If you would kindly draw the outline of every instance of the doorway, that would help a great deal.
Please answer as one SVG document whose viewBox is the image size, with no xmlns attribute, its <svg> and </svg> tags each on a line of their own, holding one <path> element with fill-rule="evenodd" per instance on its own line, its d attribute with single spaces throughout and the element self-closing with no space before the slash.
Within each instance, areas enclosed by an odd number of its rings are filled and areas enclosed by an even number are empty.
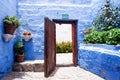
<svg viewBox="0 0 120 80">
<path fill-rule="evenodd" d="M 73 61 L 72 56 L 72 24 L 60 24 L 56 23 L 56 66 L 60 66 L 58 67 L 62 66 L 60 67 L 69 66 L 73 65 L 73 63 L 72 59 Z"/>
<path fill-rule="evenodd" d="M 53 19 L 53 23 L 54 22 L 58 24 L 70 24 L 72 28 L 71 27 L 72 31 L 71 30 L 72 34 L 72 56 L 73 66 L 77 66 L 77 24 L 78 20 L 75 19 L 75 20 L 70 19 L 68 20 L 57 19 Z M 63 27 L 63 29 L 64 29 L 64 28 Z"/>
<path fill-rule="evenodd" d="M 55 70 L 56 64 L 56 27 L 55 23 L 62 24 L 71 24 L 72 28 L 72 56 L 73 66 L 77 66 L 77 20 L 69 20 L 71 19 L 67 20 L 57 19 L 50 20 L 50 19 L 46 17 L 44 20 L 45 25 L 44 26 L 44 32 L 45 30 L 44 37 L 44 69 L 45 77 L 49 77 L 50 74 Z"/>
</svg>

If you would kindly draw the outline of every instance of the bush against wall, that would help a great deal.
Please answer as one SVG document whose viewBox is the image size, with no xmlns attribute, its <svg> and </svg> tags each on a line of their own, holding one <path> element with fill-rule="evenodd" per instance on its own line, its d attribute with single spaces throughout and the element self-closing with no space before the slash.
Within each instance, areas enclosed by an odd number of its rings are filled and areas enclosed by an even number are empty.
<svg viewBox="0 0 120 80">
<path fill-rule="evenodd" d="M 90 27 L 88 27 L 88 31 L 87 34 L 86 34 L 84 39 L 85 43 L 98 43 L 103 44 L 101 43 L 106 44 L 110 44 L 115 45 L 120 44 L 120 28 L 119 30 L 120 24 L 120 11 L 119 7 L 112 7 L 111 3 L 110 5 L 110 0 L 106 0 L 106 3 L 102 9 L 101 7 L 101 11 L 99 15 L 93 22 L 92 26 Z"/>
<path fill-rule="evenodd" d="M 120 29 L 119 28 L 115 28 L 107 31 L 102 31 L 102 32 L 95 30 L 91 30 L 91 32 L 85 36 L 84 41 L 87 43 L 95 43 L 93 44 L 98 43 L 102 43 L 115 45 L 120 44 Z"/>
<path fill-rule="evenodd" d="M 59 43 L 56 43 L 56 53 L 67 53 L 72 52 L 72 42 L 63 42 Z"/>
</svg>

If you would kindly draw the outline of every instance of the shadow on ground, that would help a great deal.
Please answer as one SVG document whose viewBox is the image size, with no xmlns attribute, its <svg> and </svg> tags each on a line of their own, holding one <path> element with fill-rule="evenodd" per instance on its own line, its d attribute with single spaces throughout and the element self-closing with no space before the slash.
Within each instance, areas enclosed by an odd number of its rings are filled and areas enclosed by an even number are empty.
<svg viewBox="0 0 120 80">
<path fill-rule="evenodd" d="M 13 72 L 9 73 L 6 77 L 6 78 L 1 79 L 4 80 L 13 80 L 17 78 L 22 79 L 24 78 L 22 77 L 26 75 L 25 74 L 24 72 Z M 11 76 L 12 76 L 12 77 L 11 78 Z"/>
</svg>

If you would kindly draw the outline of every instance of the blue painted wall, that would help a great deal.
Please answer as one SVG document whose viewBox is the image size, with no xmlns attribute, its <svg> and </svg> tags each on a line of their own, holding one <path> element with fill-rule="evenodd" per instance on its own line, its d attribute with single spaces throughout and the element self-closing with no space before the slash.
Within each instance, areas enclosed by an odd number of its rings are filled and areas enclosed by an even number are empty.
<svg viewBox="0 0 120 80">
<path fill-rule="evenodd" d="M 23 31 L 27 30 L 32 32 L 32 37 L 33 37 L 31 41 L 27 42 L 25 42 L 25 45 L 27 50 L 25 51 L 27 56 L 25 58 L 26 60 L 43 59 L 44 59 L 44 17 L 49 17 L 51 19 L 62 19 L 62 14 L 69 14 L 69 18 L 72 19 L 78 19 L 78 25 L 77 32 L 78 32 L 77 36 L 79 37 L 78 39 L 78 43 L 81 43 L 83 39 L 81 32 L 88 26 L 89 26 L 94 18 L 95 18 L 98 11 L 103 4 L 104 0 L 56 0 L 58 1 L 54 0 L 19 0 L 18 5 L 18 15 L 19 19 L 24 23 L 22 24 L 29 24 L 23 27 L 19 28 L 20 33 L 19 34 L 21 35 Z M 28 45 L 32 44 L 31 45 L 31 46 Z"/>
<path fill-rule="evenodd" d="M 78 42 L 78 47 L 81 47 L 81 43 L 83 42 L 83 38 L 84 36 L 82 33 L 92 22 L 95 17 L 97 16 L 98 12 L 100 9 L 104 4 L 105 0 L 2 0 L 4 1 L 0 1 L 0 35 L 2 35 L 3 31 L 2 19 L 6 16 L 9 15 L 17 15 L 21 21 L 25 26 L 21 27 L 20 26 L 18 30 L 15 34 L 19 36 L 21 35 L 23 31 L 30 31 L 32 34 L 32 39 L 28 42 L 23 41 L 25 45 L 25 60 L 31 60 L 40 59 L 44 59 L 44 17 L 48 17 L 51 19 L 60 19 L 62 18 L 62 14 L 69 14 L 69 18 L 72 19 L 78 19 L 77 34 Z M 89 52 L 79 48 L 79 52 L 78 50 L 79 56 L 79 65 L 82 67 L 97 74 L 100 73 L 101 76 L 106 78 L 106 79 L 110 80 L 110 76 L 112 72 L 108 72 L 108 69 L 110 68 L 105 69 L 104 67 L 109 65 L 105 64 L 108 62 L 104 63 L 103 62 L 104 66 L 102 66 L 99 64 L 98 63 L 97 68 L 93 68 L 96 69 L 98 68 L 95 72 L 93 70 L 94 69 L 87 68 L 86 67 L 85 65 L 89 66 L 87 67 L 92 67 L 91 64 L 95 65 L 96 64 L 91 61 L 94 60 L 95 60 L 97 65 L 97 62 L 100 63 L 101 59 L 101 58 L 97 56 L 100 55 L 101 57 L 106 56 L 105 59 L 107 62 L 106 58 L 114 58 L 112 59 L 116 58 L 111 56 L 113 55 L 107 56 L 106 52 L 103 56 L 103 53 L 99 52 L 93 52 L 97 55 L 92 57 L 92 55 L 94 55 L 91 51 Z M 0 45 L 1 45 L 0 49 L 0 78 L 2 77 L 11 70 L 13 61 L 13 45 L 15 41 L 15 39 L 12 39 L 10 42 L 6 43 L 2 40 L 2 37 L 0 37 Z M 80 56 L 85 54 L 85 52 L 89 54 L 91 56 L 89 57 L 83 56 L 83 60 L 89 58 L 90 61 L 89 65 L 84 63 L 82 66 L 81 62 L 82 56 Z M 111 0 L 115 5 L 119 5 L 119 0 Z M 116 75 L 120 74 L 118 72 L 114 71 Z M 117 60 L 119 60 L 119 55 L 116 56 Z M 110 49 L 112 48 L 106 47 L 103 48 L 108 49 L 106 48 Z M 118 71 L 119 69 L 119 64 L 117 70 Z M 103 70 L 102 73 L 99 70 Z M 100 67 L 104 69 L 99 69 Z M 117 80 L 119 76 L 115 79 Z M 4 67 L 1 66 L 2 65 L 4 65 Z M 101 47 L 101 45 L 98 46 Z"/>
<path fill-rule="evenodd" d="M 78 64 L 80 67 L 92 72 L 104 78 L 106 79 L 104 80 L 120 80 L 120 46 L 109 45 L 101 44 L 82 44 L 81 42 L 79 49 L 78 60 Z"/>
<path fill-rule="evenodd" d="M 10 15 L 16 15 L 17 9 L 16 8 L 16 4 L 17 6 L 16 0 L 3 0 L 1 1 L 0 2 L 0 9 L 1 7 L 0 11 L 0 80 L 1 80 L 1 78 L 5 76 L 6 74 L 6 73 L 10 72 L 12 68 L 13 60 L 14 59 L 13 56 L 13 45 L 15 40 L 13 39 L 9 42 L 4 42 L 2 38 L 3 30 L 3 25 L 2 21 L 5 16 Z"/>
<path fill-rule="evenodd" d="M 100 9 L 105 3 L 106 0 L 18 0 L 18 16 L 20 20 L 21 20 L 23 24 L 27 24 L 26 26 L 22 27 L 18 30 L 20 31 L 19 35 L 23 34 L 21 33 L 26 30 L 31 31 L 33 39 L 29 42 L 25 42 L 25 46 L 26 46 L 28 50 L 26 50 L 26 55 L 25 59 L 28 60 L 40 59 L 44 59 L 44 17 L 49 17 L 51 19 L 62 19 L 62 14 L 68 14 L 70 19 L 78 19 L 77 35 L 78 39 L 78 46 L 80 46 L 79 44 L 84 41 L 83 40 L 84 35 L 82 33 L 92 22 L 94 18 L 96 18 Z M 110 1 L 113 3 L 115 3 L 115 1 L 113 0 Z M 32 44 L 31 45 L 31 46 L 28 45 Z M 31 48 L 32 46 L 32 50 Z"/>
</svg>

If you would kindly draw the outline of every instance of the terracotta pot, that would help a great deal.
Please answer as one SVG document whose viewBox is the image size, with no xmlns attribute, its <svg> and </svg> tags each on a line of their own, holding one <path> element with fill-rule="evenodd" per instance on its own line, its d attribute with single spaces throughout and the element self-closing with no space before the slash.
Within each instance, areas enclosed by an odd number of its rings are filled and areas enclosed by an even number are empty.
<svg viewBox="0 0 120 80">
<path fill-rule="evenodd" d="M 89 32 L 89 30 L 85 30 L 84 32 L 83 30 L 83 34 L 88 34 Z"/>
<path fill-rule="evenodd" d="M 19 62 L 23 62 L 24 60 L 24 55 L 17 55 L 16 57 L 16 61 Z"/>
<path fill-rule="evenodd" d="M 11 26 L 6 24 L 5 23 L 4 28 L 6 34 L 10 34 L 13 35 L 15 30 L 16 30 L 16 27 L 15 26 Z"/>
</svg>

